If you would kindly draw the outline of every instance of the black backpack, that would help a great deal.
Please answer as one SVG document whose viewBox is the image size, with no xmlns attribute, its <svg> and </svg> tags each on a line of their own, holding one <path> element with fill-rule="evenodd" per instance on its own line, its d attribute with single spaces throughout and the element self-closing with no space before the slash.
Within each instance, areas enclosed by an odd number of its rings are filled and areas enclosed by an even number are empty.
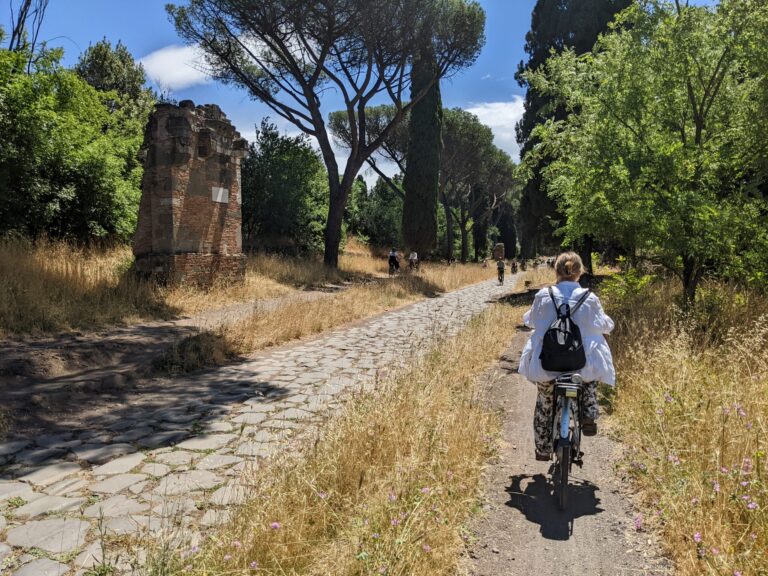
<svg viewBox="0 0 768 576">
<path fill-rule="evenodd" d="M 571 318 L 589 296 L 589 290 L 580 298 L 572 309 L 567 301 L 558 306 L 555 298 L 553 289 L 549 287 L 549 293 L 556 311 L 557 318 L 544 334 L 540 358 L 543 370 L 555 372 L 568 372 L 581 369 L 586 365 L 586 357 L 580 332 L 578 325 Z"/>
</svg>

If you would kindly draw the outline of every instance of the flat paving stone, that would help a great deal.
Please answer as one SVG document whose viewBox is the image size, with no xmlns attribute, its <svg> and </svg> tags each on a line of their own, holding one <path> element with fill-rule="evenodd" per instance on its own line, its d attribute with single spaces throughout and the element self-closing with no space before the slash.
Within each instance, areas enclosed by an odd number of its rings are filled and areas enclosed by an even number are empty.
<svg viewBox="0 0 768 576">
<path fill-rule="evenodd" d="M 148 478 L 143 474 L 120 474 L 99 482 L 94 483 L 89 486 L 90 492 L 105 494 L 115 494 L 127 488 L 132 485 L 142 481 Z"/>
<path fill-rule="evenodd" d="M 222 483 L 223 479 L 210 471 L 200 470 L 193 470 L 185 472 L 172 474 L 162 479 L 153 493 L 163 496 L 170 496 L 182 494 L 196 490 L 204 490 L 212 488 Z"/>
<path fill-rule="evenodd" d="M 152 449 L 167 446 L 172 446 L 186 438 L 190 435 L 188 431 L 169 430 L 171 431 L 158 432 L 140 439 L 136 442 L 140 447 Z"/>
<path fill-rule="evenodd" d="M 15 461 L 18 463 L 35 466 L 47 463 L 53 460 L 61 460 L 66 454 L 66 450 L 58 448 L 37 448 L 39 449 L 26 450 L 15 455 Z"/>
<path fill-rule="evenodd" d="M 270 413 L 266 412 L 245 412 L 247 413 L 242 413 L 231 420 L 236 424 L 249 425 L 256 425 L 261 423 L 270 417 Z"/>
<path fill-rule="evenodd" d="M 86 498 L 69 498 L 58 496 L 45 496 L 28 503 L 18 508 L 13 511 L 13 517 L 21 519 L 31 519 L 39 516 L 79 509 L 81 505 L 86 502 Z"/>
<path fill-rule="evenodd" d="M 243 461 L 243 458 L 231 455 L 209 454 L 196 463 L 196 468 L 200 470 L 217 470 Z"/>
<path fill-rule="evenodd" d="M 199 455 L 192 452 L 184 451 L 175 451 L 173 452 L 169 452 L 157 455 L 154 459 L 159 462 L 172 466 L 185 465 L 191 464 Z"/>
<path fill-rule="evenodd" d="M 45 558 L 41 558 L 24 565 L 13 573 L 13 576 L 64 576 L 71 572 L 67 565 Z"/>
<path fill-rule="evenodd" d="M 65 462 L 51 465 L 36 469 L 20 477 L 19 480 L 23 481 L 38 487 L 44 487 L 76 474 L 82 470 L 79 464 L 69 462 Z"/>
<path fill-rule="evenodd" d="M 155 431 L 153 427 L 147 426 L 142 426 L 128 430 L 127 430 L 118 435 L 113 438 L 113 441 L 118 442 L 133 442 L 149 435 Z"/>
<path fill-rule="evenodd" d="M 20 482 L 0 482 L 0 502 L 18 497 L 24 498 L 33 492 L 32 488 L 28 483 Z"/>
<path fill-rule="evenodd" d="M 2 561 L 7 557 L 11 555 L 12 551 L 12 548 L 6 544 L 2 543 L 0 543 L 0 566 L 2 565 Z"/>
<path fill-rule="evenodd" d="M 89 518 L 98 518 L 101 516 L 108 518 L 118 517 L 138 514 L 149 510 L 149 505 L 123 495 L 117 495 L 96 503 L 84 510 L 83 515 Z"/>
<path fill-rule="evenodd" d="M 237 437 L 235 434 L 207 434 L 186 440 L 178 444 L 178 448 L 186 450 L 195 450 L 200 451 L 217 450 L 227 445 Z"/>
<path fill-rule="evenodd" d="M 54 496 L 64 496 L 81 491 L 87 486 L 88 482 L 81 478 L 75 476 L 75 477 L 66 478 L 44 488 L 44 493 Z"/>
<path fill-rule="evenodd" d="M 124 443 L 116 444 L 85 444 L 72 449 L 78 460 L 83 460 L 92 463 L 101 464 L 119 456 L 136 452 L 136 448 L 130 444 Z"/>
<path fill-rule="evenodd" d="M 108 533 L 119 536 L 136 534 L 146 529 L 154 531 L 162 528 L 162 520 L 156 517 L 152 517 L 145 515 L 136 515 L 134 516 L 125 516 L 111 519 L 106 522 L 105 528 Z"/>
<path fill-rule="evenodd" d="M 141 472 L 150 476 L 161 478 L 167 475 L 171 470 L 170 466 L 165 464 L 157 463 L 149 463 L 144 466 L 141 470 Z"/>
<path fill-rule="evenodd" d="M 16 440 L 12 441 L 0 443 L 0 457 L 5 456 L 10 456 L 15 454 L 21 451 L 27 447 L 32 443 L 27 440 Z"/>
<path fill-rule="evenodd" d="M 208 509 L 200 519 L 200 523 L 202 526 L 209 527 L 217 526 L 226 522 L 231 518 L 231 511 L 227 510 L 213 509 Z"/>
<path fill-rule="evenodd" d="M 74 565 L 75 569 L 85 569 L 92 568 L 103 563 L 104 558 L 101 543 L 97 541 L 92 543 L 75 558 Z"/>
<path fill-rule="evenodd" d="M 117 458 L 105 464 L 95 467 L 92 471 L 93 476 L 103 476 L 128 473 L 142 463 L 145 459 L 146 455 L 142 453 L 135 453 Z"/>
<path fill-rule="evenodd" d="M 273 452 L 274 448 L 269 444 L 258 442 L 244 442 L 237 447 L 236 454 L 248 457 L 260 457 L 265 458 L 270 456 Z"/>
<path fill-rule="evenodd" d="M 90 529 L 90 523 L 70 518 L 59 518 L 46 520 L 32 521 L 20 526 L 8 530 L 6 540 L 9 545 L 26 549 L 37 548 L 53 554 L 61 554 L 70 552 L 81 547 L 84 543 Z"/>
<path fill-rule="evenodd" d="M 232 483 L 222 486 L 213 493 L 210 498 L 210 503 L 216 506 L 225 507 L 243 504 L 246 500 L 247 494 L 247 490 L 244 486 Z"/>
</svg>

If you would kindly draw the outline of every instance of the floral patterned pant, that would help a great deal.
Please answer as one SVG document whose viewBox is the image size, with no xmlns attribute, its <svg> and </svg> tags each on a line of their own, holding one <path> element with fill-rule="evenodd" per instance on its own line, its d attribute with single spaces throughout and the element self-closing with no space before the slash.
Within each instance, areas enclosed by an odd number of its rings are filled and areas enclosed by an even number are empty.
<svg viewBox="0 0 768 576">
<path fill-rule="evenodd" d="M 552 452 L 552 438 L 554 411 L 554 382 L 537 383 L 538 392 L 534 416 L 534 438 L 536 451 L 543 454 L 548 454 Z M 597 382 L 590 382 L 583 385 L 582 394 L 583 414 L 585 418 L 596 421 L 599 417 L 599 408 L 597 396 Z"/>
</svg>

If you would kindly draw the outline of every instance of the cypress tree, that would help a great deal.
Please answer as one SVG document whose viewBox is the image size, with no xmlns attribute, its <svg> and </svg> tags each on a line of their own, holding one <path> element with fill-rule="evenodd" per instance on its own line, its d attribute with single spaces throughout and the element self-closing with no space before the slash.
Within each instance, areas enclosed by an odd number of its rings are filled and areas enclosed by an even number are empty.
<svg viewBox="0 0 768 576">
<path fill-rule="evenodd" d="M 522 74 L 528 70 L 535 70 L 549 58 L 552 50 L 559 51 L 569 47 L 579 54 L 591 51 L 599 35 L 607 30 L 616 14 L 630 5 L 633 0 L 538 0 L 533 10 L 531 28 L 526 37 L 525 50 L 529 57 L 528 61 L 519 63 L 516 79 L 523 88 L 528 86 Z M 557 206 L 548 196 L 542 185 L 541 173 L 548 163 L 543 158 L 533 172 L 523 191 L 518 219 L 522 257 L 529 258 L 556 245 L 553 235 L 558 218 Z M 543 110 L 550 106 L 551 99 L 528 89 L 525 99 L 525 114 L 517 126 L 517 139 L 521 146 L 521 157 L 525 156 L 535 145 L 530 136 L 536 125 L 550 118 L 563 119 L 567 112 L 560 108 L 546 115 L 541 114 Z"/>
<path fill-rule="evenodd" d="M 438 195 L 440 162 L 442 146 L 442 106 L 439 81 L 434 82 L 436 62 L 429 47 L 424 47 L 414 59 L 411 75 L 411 97 L 420 93 L 432 83 L 425 97 L 414 106 L 410 115 L 406 168 L 403 184 L 405 195 L 402 226 L 404 242 L 408 248 L 426 256 L 435 248 L 437 235 L 437 216 L 436 212 Z"/>
</svg>

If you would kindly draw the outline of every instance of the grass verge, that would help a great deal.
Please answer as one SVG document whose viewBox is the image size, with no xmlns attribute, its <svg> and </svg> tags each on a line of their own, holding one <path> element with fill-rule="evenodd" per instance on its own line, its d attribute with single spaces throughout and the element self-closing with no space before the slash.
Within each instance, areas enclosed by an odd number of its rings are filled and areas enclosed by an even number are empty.
<svg viewBox="0 0 768 576">
<path fill-rule="evenodd" d="M 638 289 L 628 297 L 607 299 L 609 313 L 618 321 L 612 340 L 619 380 L 615 404 L 616 429 L 629 449 L 627 469 L 640 490 L 646 511 L 636 521 L 637 530 L 657 528 L 681 576 L 768 574 L 768 484 L 766 462 L 768 421 L 768 298 L 716 284 L 702 286 L 694 312 L 683 316 L 673 305 L 680 294 L 675 284 L 656 282 Z"/>
<path fill-rule="evenodd" d="M 519 321 L 523 309 L 498 305 L 483 313 L 456 337 L 440 344 L 405 373 L 379 384 L 377 391 L 352 399 L 343 413 L 327 423 L 320 438 L 302 455 L 285 455 L 255 473 L 246 505 L 234 512 L 232 519 L 198 548 L 150 560 L 151 573 L 212 575 L 217 574 L 248 574 L 256 568 L 264 575 L 438 575 L 455 573 L 463 545 L 463 525 L 475 507 L 482 468 L 492 452 L 499 421 L 484 408 L 477 377 L 502 353 Z"/>
<path fill-rule="evenodd" d="M 190 286 L 163 287 L 138 279 L 130 270 L 133 260 L 130 248 L 126 246 L 104 249 L 82 249 L 63 242 L 31 241 L 15 238 L 0 239 L 0 334 L 37 334 L 76 329 L 85 330 L 109 325 L 131 323 L 141 320 L 164 319 L 196 314 L 235 303 L 256 302 L 287 295 L 300 289 L 315 288 L 331 283 L 351 282 L 362 283 L 387 274 L 386 258 L 377 257 L 366 247 L 352 240 L 348 241 L 350 252 L 341 255 L 339 270 L 329 269 L 317 258 L 300 259 L 258 254 L 248 258 L 244 283 L 221 284 L 205 290 Z M 426 265 L 420 277 L 440 290 L 450 290 L 489 277 L 478 265 L 450 266 Z"/>
</svg>

